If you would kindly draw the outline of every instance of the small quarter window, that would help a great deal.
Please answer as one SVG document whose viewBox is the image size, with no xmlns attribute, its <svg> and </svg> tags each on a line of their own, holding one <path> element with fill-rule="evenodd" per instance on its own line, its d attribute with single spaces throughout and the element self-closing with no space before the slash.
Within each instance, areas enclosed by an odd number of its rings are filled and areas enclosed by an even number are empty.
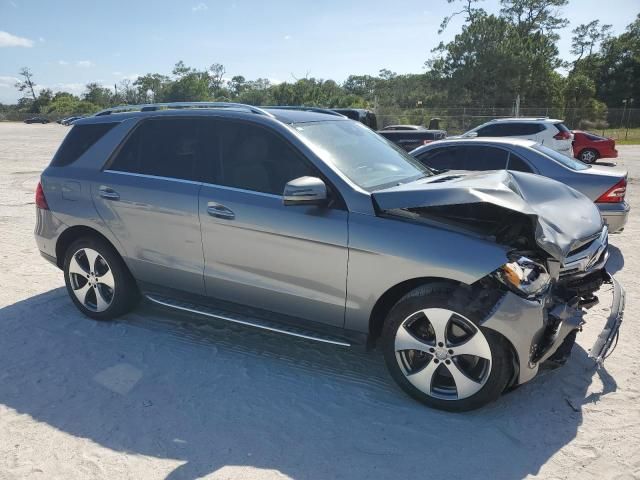
<svg viewBox="0 0 640 480">
<path fill-rule="evenodd" d="M 62 144 L 51 161 L 51 166 L 57 167 L 70 165 L 77 160 L 92 146 L 109 131 L 118 124 L 113 122 L 111 123 L 104 123 L 80 125 L 75 125 L 67 135 Z"/>
</svg>

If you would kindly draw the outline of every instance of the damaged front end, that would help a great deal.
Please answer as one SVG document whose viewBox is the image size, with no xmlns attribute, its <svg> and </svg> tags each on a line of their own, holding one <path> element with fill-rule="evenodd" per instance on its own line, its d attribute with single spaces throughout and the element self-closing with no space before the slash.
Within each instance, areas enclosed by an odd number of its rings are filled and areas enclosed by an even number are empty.
<svg viewBox="0 0 640 480">
<path fill-rule="evenodd" d="M 604 268 L 608 257 L 607 244 L 607 228 L 603 227 L 601 234 L 572 251 L 551 279 L 547 289 L 531 296 L 508 287 L 501 269 L 490 276 L 503 285 L 505 291 L 481 324 L 500 333 L 510 341 L 518 358 L 519 370 L 516 383 L 523 383 L 534 377 L 541 365 L 555 367 L 563 364 L 569 357 L 578 332 L 582 329 L 586 312 L 599 302 L 597 294 L 604 283 L 612 286 L 613 296 L 610 312 L 604 327 L 588 356 L 600 366 L 609 353 L 618 334 L 624 311 L 625 301 L 625 290 Z M 551 271 L 557 266 L 555 260 L 549 260 Z"/>
<path fill-rule="evenodd" d="M 439 226 L 477 236 L 508 248 L 506 263 L 471 287 L 479 292 L 498 292 L 487 305 L 482 325 L 500 333 L 511 343 L 516 357 L 516 384 L 524 383 L 535 376 L 541 364 L 556 366 L 565 362 L 571 352 L 577 332 L 581 330 L 587 310 L 599 302 L 596 294 L 603 284 L 611 284 L 613 288 L 613 301 L 610 315 L 589 356 L 601 365 L 616 339 L 623 315 L 625 299 L 624 289 L 606 271 L 608 232 L 595 205 L 580 193 L 551 179 L 518 172 L 451 172 L 407 185 L 401 185 L 372 194 L 378 210 L 384 214 Z"/>
</svg>

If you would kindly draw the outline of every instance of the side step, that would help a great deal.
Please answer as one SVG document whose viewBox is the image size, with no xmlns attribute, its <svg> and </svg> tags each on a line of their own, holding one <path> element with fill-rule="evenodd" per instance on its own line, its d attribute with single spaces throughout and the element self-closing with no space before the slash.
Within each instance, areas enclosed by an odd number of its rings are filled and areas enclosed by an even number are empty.
<svg viewBox="0 0 640 480">
<path fill-rule="evenodd" d="M 281 324 L 236 313 L 221 310 L 201 305 L 156 295 L 147 294 L 145 297 L 154 304 L 180 311 L 195 314 L 239 324 L 259 328 L 300 338 L 341 346 L 350 347 L 351 344 L 339 338 L 326 335 L 302 328 L 288 325 Z"/>
</svg>

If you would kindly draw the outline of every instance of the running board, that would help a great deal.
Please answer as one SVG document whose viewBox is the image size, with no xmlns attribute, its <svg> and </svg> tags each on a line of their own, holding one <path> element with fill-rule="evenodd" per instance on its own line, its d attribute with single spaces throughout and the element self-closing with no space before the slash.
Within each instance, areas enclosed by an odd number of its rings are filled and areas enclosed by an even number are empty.
<svg viewBox="0 0 640 480">
<path fill-rule="evenodd" d="M 341 346 L 350 347 L 351 344 L 339 338 L 321 334 L 303 328 L 281 324 L 236 313 L 229 312 L 205 306 L 156 295 L 147 294 L 145 297 L 154 304 L 180 311 L 217 319 L 248 326 L 305 339 Z"/>
</svg>

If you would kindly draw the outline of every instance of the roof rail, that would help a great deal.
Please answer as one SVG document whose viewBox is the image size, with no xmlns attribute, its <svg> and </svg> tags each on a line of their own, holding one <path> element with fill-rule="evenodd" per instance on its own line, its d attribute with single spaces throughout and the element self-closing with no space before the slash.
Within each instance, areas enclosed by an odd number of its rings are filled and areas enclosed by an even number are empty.
<svg viewBox="0 0 640 480">
<path fill-rule="evenodd" d="M 344 115 L 327 108 L 316 107 L 304 106 L 263 106 L 260 108 L 269 109 L 294 110 L 307 111 L 332 115 L 347 118 L 349 118 Z"/>
<path fill-rule="evenodd" d="M 113 113 L 130 112 L 140 111 L 140 112 L 164 110 L 175 109 L 195 109 L 200 108 L 205 109 L 209 108 L 213 109 L 218 108 L 228 108 L 243 109 L 252 113 L 268 116 L 274 118 L 274 115 L 261 108 L 245 104 L 226 102 L 172 102 L 168 103 L 160 103 L 133 105 L 123 105 L 109 108 L 98 112 L 93 116 L 100 116 L 109 115 Z"/>
</svg>

